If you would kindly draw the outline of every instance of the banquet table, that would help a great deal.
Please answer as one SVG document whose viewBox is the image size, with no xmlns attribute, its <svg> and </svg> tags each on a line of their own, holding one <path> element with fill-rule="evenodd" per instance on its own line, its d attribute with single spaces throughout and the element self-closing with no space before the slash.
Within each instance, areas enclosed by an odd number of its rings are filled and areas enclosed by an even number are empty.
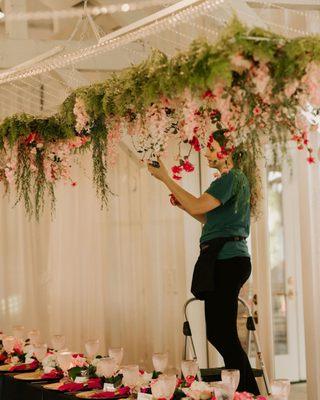
<svg viewBox="0 0 320 400">
<path fill-rule="evenodd" d="M 43 383 L 29 382 L 15 379 L 13 375 L 17 375 L 17 372 L 13 373 L 0 373 L 0 400 L 60 400 L 65 399 L 72 400 L 79 399 L 75 396 L 71 394 L 67 394 L 56 391 L 42 388 Z"/>
</svg>

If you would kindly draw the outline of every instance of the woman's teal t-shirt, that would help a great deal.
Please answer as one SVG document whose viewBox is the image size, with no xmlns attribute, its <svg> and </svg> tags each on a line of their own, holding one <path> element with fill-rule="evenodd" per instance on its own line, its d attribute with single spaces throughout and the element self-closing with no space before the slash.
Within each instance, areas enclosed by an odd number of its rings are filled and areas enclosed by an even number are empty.
<svg viewBox="0 0 320 400">
<path fill-rule="evenodd" d="M 239 236 L 248 237 L 250 230 L 250 190 L 248 180 L 242 171 L 233 167 L 228 173 L 223 173 L 219 178 L 212 182 L 206 192 L 222 202 L 220 206 L 206 213 L 206 222 L 203 227 L 201 236 L 200 243 L 219 237 Z M 246 241 L 231 241 L 226 243 L 218 254 L 218 259 L 225 259 L 240 256 L 250 257 Z"/>
</svg>

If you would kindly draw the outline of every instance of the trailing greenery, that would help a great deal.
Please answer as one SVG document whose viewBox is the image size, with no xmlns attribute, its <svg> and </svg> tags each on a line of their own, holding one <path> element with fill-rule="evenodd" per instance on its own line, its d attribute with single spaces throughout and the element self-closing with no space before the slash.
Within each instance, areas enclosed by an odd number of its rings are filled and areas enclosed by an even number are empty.
<svg viewBox="0 0 320 400">
<path fill-rule="evenodd" d="M 187 87 L 196 97 L 221 83 L 232 92 L 233 85 L 245 87 L 247 83 L 245 75 L 232 67 L 232 56 L 240 54 L 254 63 L 258 60 L 267 64 L 273 84 L 272 95 L 281 97 L 285 85 L 303 77 L 310 62 L 320 62 L 320 43 L 319 36 L 314 36 L 289 39 L 259 28 L 249 30 L 235 19 L 224 31 L 215 43 L 209 43 L 205 40 L 195 40 L 187 51 L 178 54 L 170 59 L 158 50 L 154 51 L 148 59 L 141 63 L 113 75 L 107 81 L 78 89 L 67 97 L 56 114 L 45 118 L 24 114 L 7 117 L 0 125 L 0 179 L 7 186 L 5 169 L 7 164 L 3 160 L 8 154 L 7 144 L 12 149 L 17 145 L 17 163 L 14 173 L 14 182 L 17 192 L 17 202 L 23 201 L 28 214 L 41 214 L 45 201 L 45 193 L 49 193 L 53 206 L 55 199 L 54 193 L 55 177 L 49 182 L 44 169 L 45 158 L 52 155 L 48 149 L 60 142 L 80 137 L 87 140 L 74 151 L 91 151 L 93 163 L 93 181 L 103 205 L 106 204 L 110 191 L 107 181 L 107 153 L 109 126 L 106 121 L 119 118 L 128 120 L 144 115 L 152 104 L 157 104 L 162 97 L 172 99 L 183 94 Z M 243 148 L 235 154 L 234 159 L 237 167 L 243 170 L 249 180 L 253 199 L 251 204 L 254 208 L 259 197 L 259 179 L 257 173 L 257 159 L 260 154 L 261 145 L 260 141 L 261 135 L 258 131 L 246 140 L 246 146 L 251 145 L 251 152 Z M 90 125 L 89 129 L 84 129 L 80 132 L 76 130 L 77 119 L 74 111 L 77 99 L 83 101 Z M 288 136 L 274 131 L 274 126 L 264 126 L 275 149 L 280 141 L 284 153 Z M 258 98 L 251 96 L 250 91 L 246 95 L 246 103 L 252 116 Z M 297 100 L 283 98 L 283 104 L 293 111 L 297 105 Z M 283 128 L 288 129 L 290 119 L 284 110 L 283 115 Z M 31 168 L 29 153 L 34 148 L 36 153 L 34 158 L 35 168 Z M 270 105 L 270 113 L 276 114 L 278 110 L 277 105 Z M 52 157 L 55 163 L 60 164 L 62 159 Z M 35 140 L 29 138 L 34 131 L 37 136 Z M 38 146 L 39 141 L 43 147 Z"/>
</svg>

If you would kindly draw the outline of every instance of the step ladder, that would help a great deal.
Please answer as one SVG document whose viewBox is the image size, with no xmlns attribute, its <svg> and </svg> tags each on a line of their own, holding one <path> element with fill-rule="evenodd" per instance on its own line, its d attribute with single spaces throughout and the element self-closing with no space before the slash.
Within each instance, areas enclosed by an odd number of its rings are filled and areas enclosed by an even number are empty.
<svg viewBox="0 0 320 400">
<path fill-rule="evenodd" d="M 249 358 L 251 350 L 251 342 L 253 336 L 257 358 L 259 362 L 260 368 L 252 368 L 255 377 L 263 377 L 264 382 L 268 395 L 270 395 L 270 383 L 265 366 L 258 336 L 253 315 L 250 307 L 246 301 L 240 297 L 238 297 L 238 302 L 243 305 L 246 311 L 246 321 L 247 337 L 245 350 Z M 199 300 L 195 298 L 191 298 L 184 304 L 184 312 L 185 320 L 183 326 L 183 332 L 185 339 L 183 355 L 183 359 L 187 359 L 188 338 L 190 343 L 190 349 L 193 359 L 197 361 L 197 357 L 192 335 L 191 329 L 187 314 L 188 306 L 192 303 Z M 208 382 L 221 380 L 221 373 L 222 367 L 218 368 L 210 368 L 200 369 L 201 377 L 202 380 Z"/>
</svg>

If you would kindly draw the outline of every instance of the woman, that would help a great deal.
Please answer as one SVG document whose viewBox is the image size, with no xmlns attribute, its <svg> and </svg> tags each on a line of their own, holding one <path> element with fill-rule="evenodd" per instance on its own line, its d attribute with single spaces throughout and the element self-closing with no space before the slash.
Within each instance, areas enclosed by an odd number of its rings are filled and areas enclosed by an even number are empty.
<svg viewBox="0 0 320 400">
<path fill-rule="evenodd" d="M 244 173 L 234 165 L 234 161 L 239 159 L 239 153 L 235 152 L 231 153 L 225 158 L 221 158 L 222 146 L 221 136 L 213 134 L 209 142 L 205 155 L 210 168 L 217 168 L 221 174 L 200 197 L 196 197 L 179 186 L 169 175 L 163 163 L 159 159 L 159 168 L 148 165 L 149 172 L 156 178 L 163 182 L 174 196 L 175 204 L 199 221 L 204 224 L 200 241 L 200 255 L 195 268 L 192 292 L 205 301 L 205 315 L 208 341 L 221 353 L 227 369 L 240 369 L 240 376 L 239 391 L 247 391 L 256 395 L 260 393 L 247 356 L 241 345 L 237 331 L 237 319 L 238 297 L 240 289 L 250 276 L 251 270 L 251 264 L 250 257 L 245 239 L 249 235 L 250 223 L 250 190 L 249 183 Z M 195 276 L 198 270 L 205 271 L 208 275 Z"/>
</svg>

